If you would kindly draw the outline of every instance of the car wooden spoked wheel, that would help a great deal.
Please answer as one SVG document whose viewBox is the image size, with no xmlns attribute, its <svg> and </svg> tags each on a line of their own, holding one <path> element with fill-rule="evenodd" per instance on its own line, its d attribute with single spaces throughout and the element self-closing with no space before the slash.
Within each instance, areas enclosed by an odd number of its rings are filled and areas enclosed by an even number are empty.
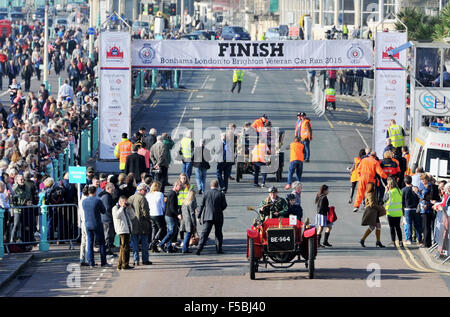
<svg viewBox="0 0 450 317">
<path fill-rule="evenodd" d="M 254 242 L 252 238 L 250 238 L 249 241 L 249 265 L 250 279 L 253 280 L 255 279 L 256 265 L 257 265 L 256 263 L 254 251 Z"/>
<path fill-rule="evenodd" d="M 315 244 L 314 237 L 312 237 L 308 239 L 308 271 L 309 279 L 313 279 L 314 277 L 314 273 L 315 269 L 314 265 L 315 253 Z"/>
</svg>

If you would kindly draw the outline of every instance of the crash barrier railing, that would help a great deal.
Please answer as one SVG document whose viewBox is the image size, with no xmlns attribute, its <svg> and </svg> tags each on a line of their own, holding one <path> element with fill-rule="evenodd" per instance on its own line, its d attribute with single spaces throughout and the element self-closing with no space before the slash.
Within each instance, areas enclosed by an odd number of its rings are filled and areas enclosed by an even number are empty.
<svg viewBox="0 0 450 317">
<path fill-rule="evenodd" d="M 324 76 L 322 75 L 316 75 L 314 79 L 314 85 L 313 92 L 312 105 L 315 112 L 319 117 L 323 115 L 325 112 L 325 104 L 324 83 Z M 310 80 L 310 78 L 307 79 Z"/>
<path fill-rule="evenodd" d="M 64 175 L 68 170 L 69 166 L 74 165 L 75 158 L 74 155 L 74 149 L 75 145 L 73 143 L 69 143 L 68 147 L 61 153 L 57 154 L 59 155 L 53 159 L 51 163 L 46 166 L 45 171 L 48 175 L 50 175 L 56 182 L 62 179 Z"/>
<path fill-rule="evenodd" d="M 443 264 L 450 260 L 450 233 L 449 224 L 450 216 L 448 215 L 448 211 L 441 211 L 436 214 L 436 217 L 434 227 L 434 243 L 428 250 L 429 253 L 434 253 L 435 258 L 444 258 L 442 264 Z"/>
<path fill-rule="evenodd" d="M 0 258 L 4 255 L 5 248 L 9 254 L 11 248 L 18 245 L 27 246 L 39 245 L 39 250 L 48 252 L 50 243 L 69 243 L 69 248 L 74 249 L 73 242 L 79 239 L 80 235 L 78 227 L 78 206 L 74 204 L 60 204 L 58 205 L 51 205 L 13 206 L 5 210 L 0 208 L 0 218 L 1 222 L 0 231 Z"/>
<path fill-rule="evenodd" d="M 79 151 L 80 163 L 82 166 L 86 165 L 89 158 L 94 157 L 96 152 L 98 148 L 98 116 L 92 122 L 87 129 L 81 131 L 81 134 L 79 142 L 80 152 Z"/>
</svg>

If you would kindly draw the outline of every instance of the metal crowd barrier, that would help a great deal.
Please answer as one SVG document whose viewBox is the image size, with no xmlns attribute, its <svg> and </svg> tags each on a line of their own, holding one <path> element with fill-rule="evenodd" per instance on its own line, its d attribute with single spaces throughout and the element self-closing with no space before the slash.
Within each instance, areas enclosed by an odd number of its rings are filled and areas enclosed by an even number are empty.
<svg viewBox="0 0 450 317">
<path fill-rule="evenodd" d="M 28 206 L 13 206 L 6 210 L 0 208 L 0 221 L 3 224 L 0 229 L 0 257 L 3 257 L 4 247 L 9 254 L 11 246 L 19 245 L 28 246 L 39 245 L 40 251 L 48 251 L 49 247 L 49 243 L 69 243 L 69 249 L 74 249 L 73 242 L 80 238 L 80 233 L 78 227 L 78 206 L 75 204 L 61 204 L 57 205 L 44 205 L 40 206 L 36 205 Z"/>
<path fill-rule="evenodd" d="M 324 80 L 323 75 L 319 75 L 319 76 L 316 75 L 314 79 L 316 81 L 314 82 L 313 95 L 312 102 L 313 108 L 315 112 L 319 117 L 323 115 L 325 112 L 325 103 L 324 84 Z"/>
<path fill-rule="evenodd" d="M 450 234 L 449 223 L 450 217 L 447 211 L 442 211 L 437 213 L 434 226 L 434 233 L 433 240 L 434 238 L 434 243 L 428 250 L 429 253 L 436 251 L 435 258 L 439 258 L 443 256 L 446 257 L 442 263 L 443 264 L 450 260 Z"/>
</svg>

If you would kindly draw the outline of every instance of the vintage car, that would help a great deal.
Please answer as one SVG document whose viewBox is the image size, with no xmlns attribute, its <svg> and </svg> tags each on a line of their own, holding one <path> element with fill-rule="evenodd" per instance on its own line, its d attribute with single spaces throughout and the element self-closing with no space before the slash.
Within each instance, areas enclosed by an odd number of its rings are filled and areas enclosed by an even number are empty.
<svg viewBox="0 0 450 317">
<path fill-rule="evenodd" d="M 297 263 L 304 263 L 308 271 L 308 275 L 310 279 L 314 279 L 315 265 L 315 260 L 318 246 L 316 228 L 312 225 L 308 224 L 309 220 L 304 223 L 300 221 L 295 217 L 285 218 L 270 218 L 271 215 L 265 215 L 251 207 L 246 208 L 252 210 L 258 213 L 259 218 L 255 219 L 255 223 L 247 231 L 247 256 L 249 263 L 250 277 L 251 281 L 255 279 L 255 273 L 259 271 L 259 267 L 262 265 L 285 269 L 290 267 Z"/>
</svg>

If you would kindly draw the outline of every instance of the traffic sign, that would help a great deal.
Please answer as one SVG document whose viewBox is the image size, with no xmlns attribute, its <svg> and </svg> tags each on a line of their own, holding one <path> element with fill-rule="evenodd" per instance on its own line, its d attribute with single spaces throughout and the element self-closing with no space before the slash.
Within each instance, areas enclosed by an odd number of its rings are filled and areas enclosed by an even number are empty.
<svg viewBox="0 0 450 317">
<path fill-rule="evenodd" d="M 88 29 L 88 35 L 95 35 L 95 28 L 91 27 L 89 28 Z"/>
<path fill-rule="evenodd" d="M 86 167 L 84 166 L 69 166 L 69 183 L 76 184 L 85 184 L 86 182 Z"/>
</svg>

